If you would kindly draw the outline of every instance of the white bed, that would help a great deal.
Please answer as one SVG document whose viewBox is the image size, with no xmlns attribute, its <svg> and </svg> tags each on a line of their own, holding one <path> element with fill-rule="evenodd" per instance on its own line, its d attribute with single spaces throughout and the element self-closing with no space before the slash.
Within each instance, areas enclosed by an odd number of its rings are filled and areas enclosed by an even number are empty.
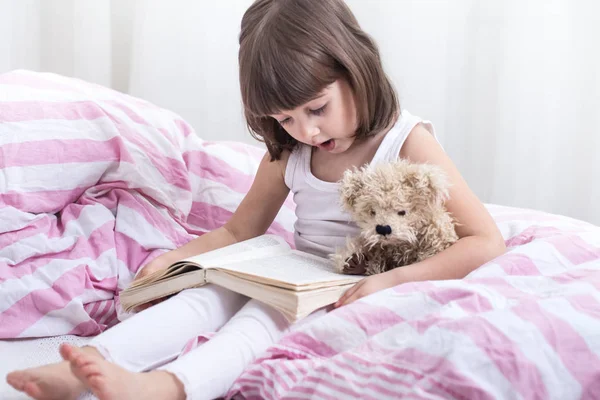
<svg viewBox="0 0 600 400">
<path fill-rule="evenodd" d="M 60 361 L 60 356 L 58 352 L 58 348 L 61 343 L 66 342 L 76 345 L 83 345 L 91 339 L 74 336 L 61 336 L 48 338 L 0 341 L 0 399 L 5 400 L 24 400 L 30 398 L 26 395 L 18 392 L 11 387 L 6 382 L 6 375 L 13 370 L 27 368 L 42 365 L 49 363 Z M 97 399 L 92 395 L 87 393 L 81 396 L 79 400 L 84 400 Z"/>
</svg>

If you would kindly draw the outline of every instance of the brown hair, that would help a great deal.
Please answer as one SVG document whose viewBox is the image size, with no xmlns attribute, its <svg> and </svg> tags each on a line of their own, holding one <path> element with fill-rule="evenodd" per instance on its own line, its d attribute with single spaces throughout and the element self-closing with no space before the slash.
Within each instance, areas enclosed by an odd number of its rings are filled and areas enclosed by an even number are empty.
<svg viewBox="0 0 600 400">
<path fill-rule="evenodd" d="M 244 14 L 241 25 L 239 59 L 241 93 L 246 121 L 253 137 L 265 142 L 272 160 L 279 159 L 283 150 L 293 150 L 297 143 L 270 114 L 293 109 L 315 98 L 326 87 L 341 78 L 346 79 L 352 88 L 355 98 L 358 125 L 355 134 L 359 138 L 379 132 L 390 125 L 396 116 L 399 106 L 395 91 L 383 70 L 378 49 L 375 43 L 360 27 L 355 17 L 343 0 L 256 0 Z"/>
</svg>

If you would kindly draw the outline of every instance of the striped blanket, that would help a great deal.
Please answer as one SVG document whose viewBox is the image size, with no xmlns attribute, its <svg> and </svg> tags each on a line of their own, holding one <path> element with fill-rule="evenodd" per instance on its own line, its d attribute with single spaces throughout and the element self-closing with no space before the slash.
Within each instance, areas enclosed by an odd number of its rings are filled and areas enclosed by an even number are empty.
<svg viewBox="0 0 600 400">
<path fill-rule="evenodd" d="M 99 86 L 57 75 L 16 71 L 0 75 L 0 339 L 50 336 L 68 334 L 87 336 L 97 334 L 118 321 L 118 292 L 129 284 L 138 269 L 156 256 L 226 222 L 250 186 L 263 152 L 260 148 L 233 143 L 204 141 L 177 115 L 146 102 Z M 293 241 L 294 206 L 288 200 L 269 231 Z"/>
<path fill-rule="evenodd" d="M 0 75 L 0 338 L 35 337 L 68 334 L 95 335 L 118 321 L 118 292 L 130 282 L 137 270 L 151 259 L 225 223 L 249 187 L 263 152 L 253 147 L 232 143 L 202 141 L 179 116 L 146 102 L 95 85 L 55 75 L 18 71 Z M 510 251 L 478 269 L 464 280 L 412 283 L 385 290 L 318 318 L 304 320 L 241 375 L 228 394 L 233 397 L 260 398 L 352 398 L 563 399 L 600 398 L 600 228 L 576 220 L 535 211 L 490 205 L 489 209 L 501 229 Z M 292 241 L 294 205 L 288 200 L 269 231 Z"/>
<path fill-rule="evenodd" d="M 476 270 L 464 280 L 410 283 L 377 293 L 298 326 L 241 375 L 230 392 L 230 396 L 253 399 L 294 398 L 338 399 L 343 398 L 368 399 L 401 398 L 424 399 L 600 399 L 600 228 L 575 220 L 534 211 L 496 206 L 487 206 L 503 231 L 508 247 L 506 254 Z"/>
</svg>

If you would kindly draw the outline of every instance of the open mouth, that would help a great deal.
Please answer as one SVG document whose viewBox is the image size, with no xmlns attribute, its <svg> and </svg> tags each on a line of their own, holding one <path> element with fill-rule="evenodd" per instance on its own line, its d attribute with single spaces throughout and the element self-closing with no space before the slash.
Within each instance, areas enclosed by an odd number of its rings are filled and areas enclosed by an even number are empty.
<svg viewBox="0 0 600 400">
<path fill-rule="evenodd" d="M 330 139 L 318 145 L 318 147 L 322 149 L 322 150 L 329 151 L 333 150 L 335 147 L 335 143 L 334 139 Z"/>
</svg>

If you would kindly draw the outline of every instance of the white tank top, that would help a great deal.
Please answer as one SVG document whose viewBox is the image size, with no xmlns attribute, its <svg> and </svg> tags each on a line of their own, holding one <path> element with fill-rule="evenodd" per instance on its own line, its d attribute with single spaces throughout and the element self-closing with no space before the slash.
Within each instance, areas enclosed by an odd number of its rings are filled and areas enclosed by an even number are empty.
<svg viewBox="0 0 600 400">
<path fill-rule="evenodd" d="M 301 144 L 293 151 L 288 160 L 285 173 L 285 184 L 291 189 L 296 207 L 295 211 L 297 219 L 294 226 L 295 230 L 294 235 L 296 249 L 324 257 L 335 252 L 336 248 L 346 245 L 346 237 L 358 236 L 359 229 L 351 219 L 350 215 L 341 208 L 339 193 L 339 183 L 322 181 L 313 175 L 310 168 L 312 150 L 311 146 Z M 372 160 L 369 164 L 374 165 L 378 163 L 394 161 L 398 159 L 400 151 L 408 135 L 415 126 L 420 123 L 435 137 L 433 125 L 429 121 L 425 121 L 402 109 L 401 115 L 382 140 Z"/>
</svg>

